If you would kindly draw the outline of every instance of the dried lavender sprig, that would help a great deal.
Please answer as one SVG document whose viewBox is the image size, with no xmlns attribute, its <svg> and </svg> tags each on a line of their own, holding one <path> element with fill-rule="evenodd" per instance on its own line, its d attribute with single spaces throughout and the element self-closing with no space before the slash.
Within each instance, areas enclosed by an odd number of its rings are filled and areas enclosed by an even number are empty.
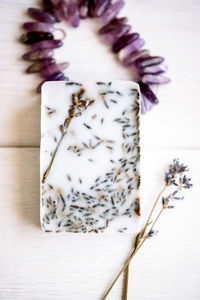
<svg viewBox="0 0 200 300">
<path fill-rule="evenodd" d="M 81 88 L 79 92 L 75 93 L 72 94 L 72 103 L 69 108 L 68 113 L 69 116 L 65 119 L 63 124 L 60 125 L 61 137 L 55 149 L 50 162 L 45 172 L 44 173 L 42 181 L 43 185 L 45 183 L 50 171 L 55 158 L 56 154 L 63 139 L 67 132 L 67 130 L 70 124 L 72 119 L 81 115 L 82 113 L 82 111 L 86 110 L 88 107 L 89 106 L 94 103 L 94 100 L 92 99 L 86 98 L 85 93 L 86 95 L 86 90 L 83 88 Z"/>
<path fill-rule="evenodd" d="M 188 189 L 192 187 L 192 184 L 190 183 L 191 179 L 186 176 L 186 172 L 189 171 L 188 167 L 183 164 L 180 164 L 178 159 L 174 159 L 172 164 L 170 164 L 168 170 L 165 174 L 165 182 L 164 186 L 161 191 L 157 197 L 151 210 L 148 218 L 145 224 L 143 229 L 137 234 L 134 245 L 134 248 L 131 254 L 126 261 L 124 265 L 119 272 L 115 278 L 107 291 L 101 300 L 105 300 L 116 282 L 122 273 L 125 271 L 127 272 L 130 262 L 147 239 L 157 234 L 158 230 L 154 230 L 154 227 L 164 210 L 174 208 L 174 205 L 169 205 L 169 201 L 173 201 L 183 199 L 183 197 L 177 197 L 178 192 L 183 189 Z M 176 189 L 166 197 L 162 197 L 162 207 L 154 220 L 152 222 L 152 215 L 163 193 L 169 186 L 176 186 Z M 128 278 L 126 275 L 125 289 L 127 295 Z M 147 231 L 147 229 L 151 223 L 150 227 Z"/>
</svg>

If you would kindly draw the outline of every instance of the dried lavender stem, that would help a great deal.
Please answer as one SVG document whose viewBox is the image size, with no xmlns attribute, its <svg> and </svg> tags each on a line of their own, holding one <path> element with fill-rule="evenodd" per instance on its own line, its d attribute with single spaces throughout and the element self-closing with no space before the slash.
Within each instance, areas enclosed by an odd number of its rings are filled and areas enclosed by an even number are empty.
<svg viewBox="0 0 200 300">
<path fill-rule="evenodd" d="M 55 149 L 50 162 L 47 168 L 47 169 L 44 174 L 42 181 L 43 185 L 45 183 L 50 171 L 55 158 L 56 154 L 61 143 L 64 137 L 67 132 L 68 131 L 64 131 L 62 134 L 62 135 Z M 66 126 L 66 130 L 68 128 L 72 119 L 73 118 L 69 118 Z"/>
<path fill-rule="evenodd" d="M 136 237 L 136 240 L 135 247 L 133 251 L 115 278 L 107 291 L 103 297 L 102 300 L 105 300 L 110 292 L 114 285 L 117 281 L 121 274 L 126 270 L 130 263 L 132 259 L 144 243 L 148 237 L 148 234 L 144 235 L 146 231 L 146 229 L 150 223 L 150 220 L 152 216 L 154 210 L 162 194 L 166 188 L 167 186 L 165 185 L 157 197 L 152 208 L 148 218 L 144 227 L 139 233 Z M 147 232 L 150 232 L 153 228 L 164 209 L 162 208 L 155 219 L 149 231 Z M 128 279 L 127 281 L 127 288 L 128 286 Z"/>
<path fill-rule="evenodd" d="M 159 200 L 161 195 L 164 191 L 166 187 L 166 185 L 165 185 L 159 194 L 153 206 L 146 223 L 144 229 L 140 232 L 142 233 L 140 237 L 136 243 L 135 248 L 137 248 L 137 246 L 142 238 L 145 232 L 147 227 L 150 223 L 149 220 L 150 222 L 151 217 L 156 206 Z M 127 300 L 128 287 L 129 273 L 129 265 L 128 265 L 124 272 L 123 290 L 122 293 L 122 300 Z M 155 222 L 154 222 L 150 230 L 152 229 L 155 224 Z M 156 220 L 157 222 L 157 217 Z M 158 216 L 159 218 L 159 215 Z"/>
<path fill-rule="evenodd" d="M 145 234 L 146 229 L 148 226 L 154 210 L 160 198 L 160 197 L 165 190 L 167 186 L 165 184 L 164 186 L 159 194 L 156 199 L 150 213 L 144 228 L 143 230 Z"/>
<path fill-rule="evenodd" d="M 123 287 L 122 294 L 122 298 L 120 299 L 124 300 L 127 300 L 128 298 L 128 288 L 129 272 L 129 265 L 128 265 L 124 272 Z"/>
</svg>

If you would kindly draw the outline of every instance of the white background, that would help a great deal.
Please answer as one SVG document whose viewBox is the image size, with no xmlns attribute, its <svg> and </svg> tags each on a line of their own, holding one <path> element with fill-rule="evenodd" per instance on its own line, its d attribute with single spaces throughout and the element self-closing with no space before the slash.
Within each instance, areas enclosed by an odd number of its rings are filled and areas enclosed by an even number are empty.
<svg viewBox="0 0 200 300">
<path fill-rule="evenodd" d="M 134 237 L 128 234 L 116 235 L 44 234 L 39 227 L 39 147 L 40 97 L 34 91 L 39 81 L 38 75 L 24 75 L 24 69 L 29 65 L 19 58 L 26 51 L 26 47 L 18 43 L 17 39 L 23 31 L 20 27 L 21 23 L 30 20 L 25 13 L 26 8 L 36 5 L 38 1 L 12 0 L 0 0 L 0 127 L 1 131 L 0 142 L 0 189 L 1 193 L 0 206 L 0 299 L 31 300 L 99 300 L 132 249 Z M 155 197 L 162 187 L 164 170 L 175 156 L 190 166 L 190 173 L 193 179 L 194 187 L 185 194 L 186 198 L 184 202 L 178 204 L 176 209 L 166 212 L 157 226 L 159 233 L 156 237 L 148 241 L 138 253 L 130 267 L 129 299 L 138 300 L 188 300 L 199 299 L 200 289 L 200 201 L 199 197 L 200 165 L 200 61 L 199 57 L 200 47 L 200 0 L 126 0 L 126 5 L 121 14 L 128 17 L 132 26 L 146 41 L 146 47 L 151 49 L 151 55 L 162 55 L 166 58 L 172 83 L 158 89 L 160 104 L 142 118 L 142 187 L 143 221 Z M 72 79 L 90 78 L 103 79 L 133 79 L 130 72 L 122 68 L 110 50 L 102 42 L 96 32 L 99 26 L 97 22 L 90 20 L 81 22 L 80 29 L 71 29 L 65 24 L 61 25 L 68 31 L 64 46 L 55 53 L 59 61 L 70 61 L 70 66 L 66 73 Z M 120 279 L 108 299 L 120 300 L 121 286 Z"/>
</svg>

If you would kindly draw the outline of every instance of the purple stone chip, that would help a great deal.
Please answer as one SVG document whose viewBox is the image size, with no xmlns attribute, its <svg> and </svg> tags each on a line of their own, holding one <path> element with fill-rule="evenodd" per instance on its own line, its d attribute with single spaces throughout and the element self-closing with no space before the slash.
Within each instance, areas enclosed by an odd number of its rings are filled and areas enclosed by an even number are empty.
<svg viewBox="0 0 200 300">
<path fill-rule="evenodd" d="M 164 60 L 164 58 L 159 56 L 155 56 L 153 57 L 151 56 L 147 58 L 140 58 L 135 61 L 135 64 L 138 69 L 142 69 L 148 66 L 156 65 L 161 64 Z"/>
<path fill-rule="evenodd" d="M 142 82 L 148 84 L 165 84 L 170 82 L 170 79 L 167 77 L 160 75 L 155 75 L 147 74 L 142 77 Z"/>
<path fill-rule="evenodd" d="M 139 34 L 137 33 L 130 33 L 132 34 L 128 34 L 123 36 L 118 40 L 114 44 L 112 48 L 112 51 L 115 53 L 117 53 L 122 49 L 131 44 L 131 43 L 139 38 Z"/>
<path fill-rule="evenodd" d="M 52 49 L 60 47 L 64 44 L 63 43 L 61 40 L 44 40 L 46 41 L 41 41 L 36 43 L 32 45 L 31 46 L 32 51 L 34 51 L 44 49 Z"/>
<path fill-rule="evenodd" d="M 75 28 L 79 26 L 80 21 L 79 14 L 79 10 L 77 2 L 73 0 L 69 0 L 68 5 L 68 18 L 69 22 L 73 28 L 74 26 Z"/>
<path fill-rule="evenodd" d="M 30 16 L 35 19 L 39 21 L 48 23 L 52 24 L 57 22 L 54 16 L 49 13 L 44 11 L 40 9 L 34 8 L 29 8 L 27 11 L 29 15 Z"/>
<path fill-rule="evenodd" d="M 108 23 L 117 16 L 121 9 L 124 7 L 125 3 L 123 0 L 121 0 L 114 2 L 115 3 L 109 5 L 106 10 L 101 17 L 101 20 L 103 24 L 107 24 Z"/>
</svg>

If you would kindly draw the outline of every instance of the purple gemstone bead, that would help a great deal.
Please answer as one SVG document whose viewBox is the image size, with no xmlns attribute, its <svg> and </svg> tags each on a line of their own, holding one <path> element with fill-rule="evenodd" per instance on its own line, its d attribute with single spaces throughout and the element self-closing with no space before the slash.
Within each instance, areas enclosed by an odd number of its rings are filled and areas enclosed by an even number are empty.
<svg viewBox="0 0 200 300">
<path fill-rule="evenodd" d="M 149 101 L 148 100 L 143 94 L 141 94 L 140 99 L 141 99 L 140 104 L 141 109 L 141 113 L 144 114 L 148 111 L 152 109 L 151 108 L 155 105 L 153 104 Z"/>
<path fill-rule="evenodd" d="M 109 45 L 113 45 L 119 38 L 126 34 L 131 30 L 131 26 L 129 25 L 121 25 L 117 27 L 110 32 L 111 33 L 106 34 L 103 36 L 105 43 Z"/>
<path fill-rule="evenodd" d="M 53 26 L 50 24 L 42 22 L 27 22 L 23 24 L 23 28 L 28 31 L 35 32 L 51 32 L 51 34 L 54 30 Z"/>
<path fill-rule="evenodd" d="M 32 51 L 34 51 L 44 49 L 52 49 L 60 47 L 64 44 L 63 43 L 61 40 L 44 40 L 46 41 L 41 41 L 36 43 L 32 45 L 31 46 Z"/>
<path fill-rule="evenodd" d="M 62 16 L 55 5 L 54 5 L 52 0 L 42 0 L 42 4 L 45 12 L 47 12 L 53 16 L 54 16 L 54 17 L 58 23 L 59 22 L 62 20 Z"/>
<path fill-rule="evenodd" d="M 61 16 L 65 19 L 69 18 L 68 17 L 68 8 L 66 2 L 63 0 L 51 0 L 53 4 L 59 12 Z"/>
<path fill-rule="evenodd" d="M 101 17 L 101 20 L 103 24 L 107 24 L 108 23 L 118 15 L 118 14 L 125 4 L 126 3 L 122 0 L 118 0 L 120 1 L 117 1 L 112 4 L 112 3 L 108 6 L 106 10 Z"/>
<path fill-rule="evenodd" d="M 96 3 L 94 9 L 94 15 L 95 17 L 99 17 L 102 16 L 102 15 L 108 7 L 110 5 L 111 1 L 112 0 L 100 0 L 96 1 Z M 94 0 L 93 2 L 95 2 Z"/>
<path fill-rule="evenodd" d="M 135 62 L 138 58 L 145 58 L 149 57 L 149 50 L 145 49 L 144 50 L 138 51 L 133 52 L 131 53 L 126 57 L 122 57 L 122 54 L 124 54 L 120 52 L 124 50 L 120 50 L 119 57 L 122 62 L 123 66 L 128 67 L 133 66 Z"/>
<path fill-rule="evenodd" d="M 51 40 L 53 39 L 53 35 L 52 33 L 44 32 L 29 32 L 24 34 L 20 37 L 20 41 L 26 44 L 33 44 L 40 41 L 47 40 Z"/>
<path fill-rule="evenodd" d="M 142 69 L 148 66 L 150 66 L 160 64 L 164 61 L 164 58 L 159 56 L 157 56 L 151 57 L 151 56 L 147 58 L 140 58 L 135 61 L 135 64 L 138 69 Z"/>
<path fill-rule="evenodd" d="M 88 17 L 89 5 L 89 0 L 81 0 L 79 3 L 79 17 L 82 19 L 84 19 Z"/>
<path fill-rule="evenodd" d="M 131 33 L 133 34 L 128 34 L 123 36 L 113 45 L 112 50 L 115 53 L 117 53 L 122 49 L 129 45 L 134 41 L 139 38 L 139 34 L 137 33 Z"/>
<path fill-rule="evenodd" d="M 50 49 L 45 49 L 41 50 L 31 51 L 26 53 L 21 57 L 25 60 L 34 61 L 40 59 L 45 59 L 51 57 L 53 55 L 53 51 Z"/>
<path fill-rule="evenodd" d="M 78 7 L 77 2 L 73 0 L 69 0 L 68 5 L 68 15 L 69 23 L 74 27 L 78 27 L 80 22 L 79 14 L 79 10 Z"/>
<path fill-rule="evenodd" d="M 110 33 L 115 29 L 119 27 L 121 25 L 125 25 L 127 21 L 127 18 L 116 18 L 114 19 L 109 23 L 99 29 L 99 33 L 100 35 Z"/>
<path fill-rule="evenodd" d="M 148 85 L 142 82 L 139 82 L 140 89 L 143 96 L 147 98 L 152 104 L 158 104 L 159 102 L 156 96 L 153 92 Z"/>
<path fill-rule="evenodd" d="M 153 74 L 155 75 L 163 73 L 167 71 L 168 69 L 168 67 L 167 66 L 163 64 L 158 64 L 160 65 L 154 65 L 147 67 L 146 67 L 140 72 L 142 75 L 147 74 Z"/>
<path fill-rule="evenodd" d="M 55 59 L 53 58 L 48 58 L 40 60 L 33 64 L 28 67 L 26 71 L 28 73 L 33 73 L 38 72 L 43 68 L 51 64 L 55 63 Z"/>
<path fill-rule="evenodd" d="M 50 14 L 49 13 L 44 11 L 40 9 L 34 8 L 29 8 L 27 11 L 29 15 L 30 16 L 35 19 L 39 21 L 48 23 L 52 24 L 57 22 L 56 21 L 55 17 Z"/>
<path fill-rule="evenodd" d="M 65 74 L 61 72 L 56 73 L 54 74 L 49 76 L 39 84 L 37 88 L 37 92 L 40 93 L 41 91 L 42 85 L 45 83 L 43 82 L 50 81 L 59 81 L 64 80 L 68 81 L 70 79 L 67 77 L 65 77 Z"/>
<path fill-rule="evenodd" d="M 165 84 L 170 82 L 170 79 L 167 77 L 160 75 L 156 75 L 146 74 L 148 75 L 144 75 L 142 78 L 142 82 L 146 84 Z"/>
<path fill-rule="evenodd" d="M 120 56 L 124 56 L 122 57 L 124 58 L 128 56 L 132 53 L 138 51 L 144 46 L 145 42 L 143 39 L 139 38 L 135 40 L 131 43 L 131 44 L 127 46 L 120 51 L 122 53 L 119 53 Z"/>
<path fill-rule="evenodd" d="M 68 67 L 69 65 L 68 61 L 63 63 L 55 64 L 56 63 L 48 65 L 40 70 L 40 76 L 43 78 L 45 78 L 49 76 L 62 71 Z"/>
</svg>

